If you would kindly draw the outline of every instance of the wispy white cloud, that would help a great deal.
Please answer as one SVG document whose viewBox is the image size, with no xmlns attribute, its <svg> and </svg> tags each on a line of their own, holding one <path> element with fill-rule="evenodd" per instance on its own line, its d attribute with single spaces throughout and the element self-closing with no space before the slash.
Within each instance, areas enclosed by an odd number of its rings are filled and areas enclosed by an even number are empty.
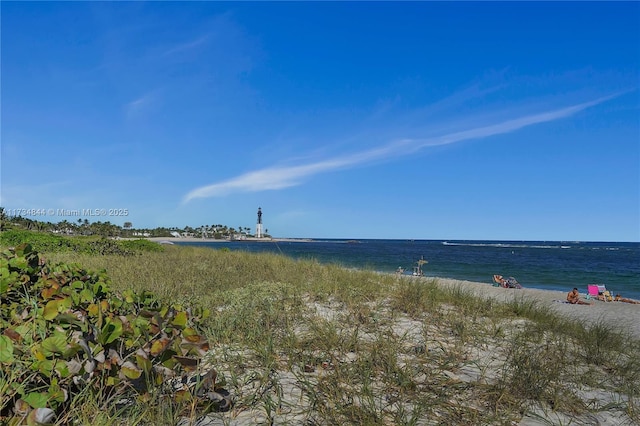
<svg viewBox="0 0 640 426">
<path fill-rule="evenodd" d="M 493 124 L 423 139 L 410 138 L 396 140 L 388 144 L 369 150 L 337 157 L 303 165 L 287 166 L 276 166 L 250 172 L 231 179 L 197 188 L 188 192 L 183 199 L 183 204 L 198 198 L 217 197 L 239 192 L 253 192 L 282 189 L 302 184 L 306 178 L 322 173 L 351 167 L 394 157 L 405 156 L 427 147 L 446 145 L 464 141 L 483 138 L 513 132 L 528 126 L 552 121 L 568 117 L 588 108 L 609 100 L 622 94 L 619 93 L 567 107 L 530 115 L 508 120 Z"/>
<path fill-rule="evenodd" d="M 430 146 L 445 145 L 467 140 L 483 138 L 495 135 L 509 133 L 531 125 L 553 121 L 573 115 L 587 108 L 601 103 L 620 95 L 621 94 L 614 94 L 591 101 L 564 108 L 526 116 L 483 127 L 479 127 L 459 132 L 452 133 L 437 137 L 412 141 L 415 145 L 414 149 L 419 149 Z"/>
<path fill-rule="evenodd" d="M 371 150 L 304 165 L 277 167 L 267 168 L 247 173 L 232 179 L 194 189 L 187 194 L 184 199 L 185 203 L 193 199 L 221 196 L 236 192 L 252 192 L 281 189 L 301 184 L 304 178 L 324 172 L 341 169 L 384 158 L 397 152 L 396 148 L 397 142 Z M 405 143 L 401 140 L 400 144 Z"/>
</svg>

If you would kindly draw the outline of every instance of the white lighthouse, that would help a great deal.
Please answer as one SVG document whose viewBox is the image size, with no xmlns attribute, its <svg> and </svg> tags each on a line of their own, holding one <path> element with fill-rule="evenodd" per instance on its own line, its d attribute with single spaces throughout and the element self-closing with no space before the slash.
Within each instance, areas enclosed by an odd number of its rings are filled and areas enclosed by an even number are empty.
<svg viewBox="0 0 640 426">
<path fill-rule="evenodd" d="M 261 238 L 263 237 L 262 220 L 262 212 L 260 207 L 258 208 L 257 217 L 256 234 L 256 238 Z"/>
</svg>

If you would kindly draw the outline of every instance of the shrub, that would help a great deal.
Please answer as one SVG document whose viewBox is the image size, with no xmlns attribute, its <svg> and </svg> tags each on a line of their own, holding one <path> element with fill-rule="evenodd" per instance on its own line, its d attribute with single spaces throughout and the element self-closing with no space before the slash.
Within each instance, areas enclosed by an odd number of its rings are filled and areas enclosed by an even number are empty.
<svg viewBox="0 0 640 426">
<path fill-rule="evenodd" d="M 109 279 L 104 271 L 89 272 L 76 264 L 49 264 L 26 243 L 12 249 L 3 251 L 0 256 L 0 327 L 3 331 L 0 340 L 0 424 L 12 416 L 22 417 L 41 409 L 60 415 L 81 391 L 92 393 L 107 401 L 116 397 L 120 399 L 130 393 L 147 394 L 169 377 L 195 366 L 208 348 L 208 343 L 200 334 L 200 322 L 209 314 L 206 310 L 163 304 L 150 292 L 135 293 L 127 290 L 119 294 L 109 290 Z"/>
<path fill-rule="evenodd" d="M 11 230 L 0 233 L 0 246 L 13 247 L 26 243 L 30 244 L 35 251 L 51 253 L 60 252 L 73 252 L 90 254 L 107 255 L 113 254 L 118 255 L 131 255 L 145 251 L 151 251 L 155 252 L 164 250 L 162 245 L 151 241 L 142 239 L 134 240 L 115 240 L 102 237 L 84 236 L 64 236 L 32 231 L 18 230 Z"/>
<path fill-rule="evenodd" d="M 13 247 L 17 246 L 23 243 L 29 243 L 36 250 L 42 252 L 72 251 L 77 248 L 77 244 L 73 239 L 48 233 L 41 233 L 32 231 L 18 230 L 10 230 L 0 233 L 0 245 L 4 246 Z"/>
<path fill-rule="evenodd" d="M 123 248 L 128 250 L 135 251 L 159 252 L 163 251 L 163 247 L 161 244 L 144 239 L 139 239 L 135 240 L 126 240 L 118 241 L 118 245 Z"/>
</svg>

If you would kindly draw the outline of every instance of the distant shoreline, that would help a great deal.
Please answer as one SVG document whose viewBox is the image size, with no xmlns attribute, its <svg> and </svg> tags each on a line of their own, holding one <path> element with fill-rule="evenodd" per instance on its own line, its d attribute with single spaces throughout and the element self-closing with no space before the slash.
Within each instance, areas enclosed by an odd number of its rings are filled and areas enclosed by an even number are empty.
<svg viewBox="0 0 640 426">
<path fill-rule="evenodd" d="M 141 237 L 144 239 L 157 242 L 167 241 L 168 242 L 196 242 L 217 243 L 240 242 L 244 241 L 259 242 L 312 242 L 315 240 L 308 238 L 262 238 L 248 237 L 241 239 L 230 240 L 226 239 L 199 238 L 197 237 Z"/>
</svg>

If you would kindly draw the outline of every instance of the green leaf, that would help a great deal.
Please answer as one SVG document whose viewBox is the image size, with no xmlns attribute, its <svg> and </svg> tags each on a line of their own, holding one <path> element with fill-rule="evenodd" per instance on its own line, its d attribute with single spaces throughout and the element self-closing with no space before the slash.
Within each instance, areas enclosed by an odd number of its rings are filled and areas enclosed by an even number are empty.
<svg viewBox="0 0 640 426">
<path fill-rule="evenodd" d="M 81 302 L 90 302 L 94 300 L 94 294 L 90 289 L 86 288 L 84 288 L 80 293 L 80 298 Z"/>
<path fill-rule="evenodd" d="M 78 292 L 74 291 L 69 294 L 70 297 L 69 298 L 73 303 L 73 305 L 78 305 L 80 302 L 80 296 Z"/>
<path fill-rule="evenodd" d="M 161 306 L 159 312 L 161 317 L 165 318 L 169 310 L 169 306 Z"/>
<path fill-rule="evenodd" d="M 22 270 L 27 268 L 28 266 L 28 261 L 23 257 L 14 257 L 16 258 L 12 258 L 9 262 L 9 265 L 13 268 Z"/>
<path fill-rule="evenodd" d="M 23 243 L 15 247 L 15 254 L 18 256 L 24 256 L 34 251 L 31 245 L 27 243 Z"/>
<path fill-rule="evenodd" d="M 55 319 L 57 323 L 62 324 L 73 324 L 81 327 L 86 324 L 85 323 L 77 318 L 75 315 L 67 313 L 62 313 L 64 314 L 59 314 Z"/>
<path fill-rule="evenodd" d="M 11 341 L 8 337 L 4 335 L 0 335 L 0 363 L 11 363 L 14 361 L 13 352 L 14 354 L 14 349 L 13 345 Z"/>
<path fill-rule="evenodd" d="M 13 329 L 24 339 L 22 340 L 30 342 L 33 340 L 31 336 L 32 328 L 29 324 L 23 324 L 18 326 Z"/>
<path fill-rule="evenodd" d="M 94 317 L 98 316 L 99 314 L 99 307 L 97 304 L 93 303 L 87 307 L 88 315 Z"/>
<path fill-rule="evenodd" d="M 12 273 L 10 272 L 8 268 L 4 266 L 0 268 L 0 294 L 6 293 L 11 286 L 10 284 L 15 281 L 17 274 L 13 273 L 14 277 L 11 277 Z"/>
<path fill-rule="evenodd" d="M 198 335 L 197 331 L 194 329 L 190 327 L 189 328 L 185 328 L 182 333 L 184 337 L 194 336 Z"/>
<path fill-rule="evenodd" d="M 45 353 L 48 357 L 51 354 L 63 354 L 67 349 L 67 342 L 66 335 L 60 331 L 56 331 L 53 335 L 49 337 L 42 341 L 42 347 Z"/>
<path fill-rule="evenodd" d="M 57 362 L 55 365 L 55 370 L 62 379 L 69 377 L 71 373 L 70 372 L 66 362 Z"/>
<path fill-rule="evenodd" d="M 49 397 L 48 393 L 32 392 L 21 398 L 33 408 L 46 408 Z"/>
<path fill-rule="evenodd" d="M 122 372 L 125 376 L 126 377 L 130 379 L 137 379 L 141 376 L 142 372 L 142 370 L 135 365 L 135 364 L 130 361 L 127 361 L 122 365 L 121 370 Z"/>
<path fill-rule="evenodd" d="M 49 360 L 42 360 L 44 361 L 39 361 L 36 366 L 39 372 L 47 376 L 50 376 L 53 369 L 53 361 Z"/>
<path fill-rule="evenodd" d="M 105 323 L 98 338 L 98 341 L 103 344 L 108 344 L 114 341 L 122 335 L 123 331 L 123 326 L 121 321 L 116 318 L 112 319 L 110 318 L 106 318 Z"/>
<path fill-rule="evenodd" d="M 123 301 L 122 300 L 117 298 L 113 298 L 112 300 L 111 298 L 111 304 L 112 308 L 117 310 L 118 309 L 123 305 Z"/>
<path fill-rule="evenodd" d="M 152 368 L 152 365 L 151 361 L 140 355 L 136 355 L 135 357 L 137 365 L 142 368 L 142 369 L 145 373 L 149 374 Z"/>
<path fill-rule="evenodd" d="M 50 321 L 54 319 L 58 314 L 58 310 L 60 305 L 59 301 L 61 300 L 57 299 L 55 300 L 51 300 L 45 305 L 43 313 L 43 317 L 47 320 Z"/>
<path fill-rule="evenodd" d="M 58 403 L 61 403 L 65 401 L 67 397 L 62 389 L 58 388 L 57 390 L 50 390 L 50 401 L 54 401 Z"/>
<path fill-rule="evenodd" d="M 7 292 L 9 288 L 10 287 L 8 278 L 2 277 L 0 279 L 0 294 L 2 294 L 7 293 Z"/>
<path fill-rule="evenodd" d="M 60 306 L 64 309 L 68 309 L 72 307 L 74 303 L 73 299 L 69 297 L 67 297 L 60 300 Z"/>
<path fill-rule="evenodd" d="M 35 358 L 37 360 L 42 360 L 46 359 L 47 356 L 53 355 L 53 353 L 47 352 L 45 353 L 41 343 L 33 345 L 30 349 L 32 354 Z"/>
<path fill-rule="evenodd" d="M 180 328 L 184 328 L 186 326 L 187 322 L 187 314 L 185 311 L 181 311 L 176 315 L 172 322 L 172 324 Z"/>
<path fill-rule="evenodd" d="M 100 297 L 104 295 L 104 294 L 108 292 L 108 288 L 105 283 L 101 280 L 100 280 L 94 284 L 93 289 L 94 294 L 98 297 Z"/>
<path fill-rule="evenodd" d="M 163 352 L 170 342 L 170 340 L 166 339 L 161 339 L 153 342 L 150 349 L 150 353 L 152 356 L 156 356 Z"/>
</svg>

